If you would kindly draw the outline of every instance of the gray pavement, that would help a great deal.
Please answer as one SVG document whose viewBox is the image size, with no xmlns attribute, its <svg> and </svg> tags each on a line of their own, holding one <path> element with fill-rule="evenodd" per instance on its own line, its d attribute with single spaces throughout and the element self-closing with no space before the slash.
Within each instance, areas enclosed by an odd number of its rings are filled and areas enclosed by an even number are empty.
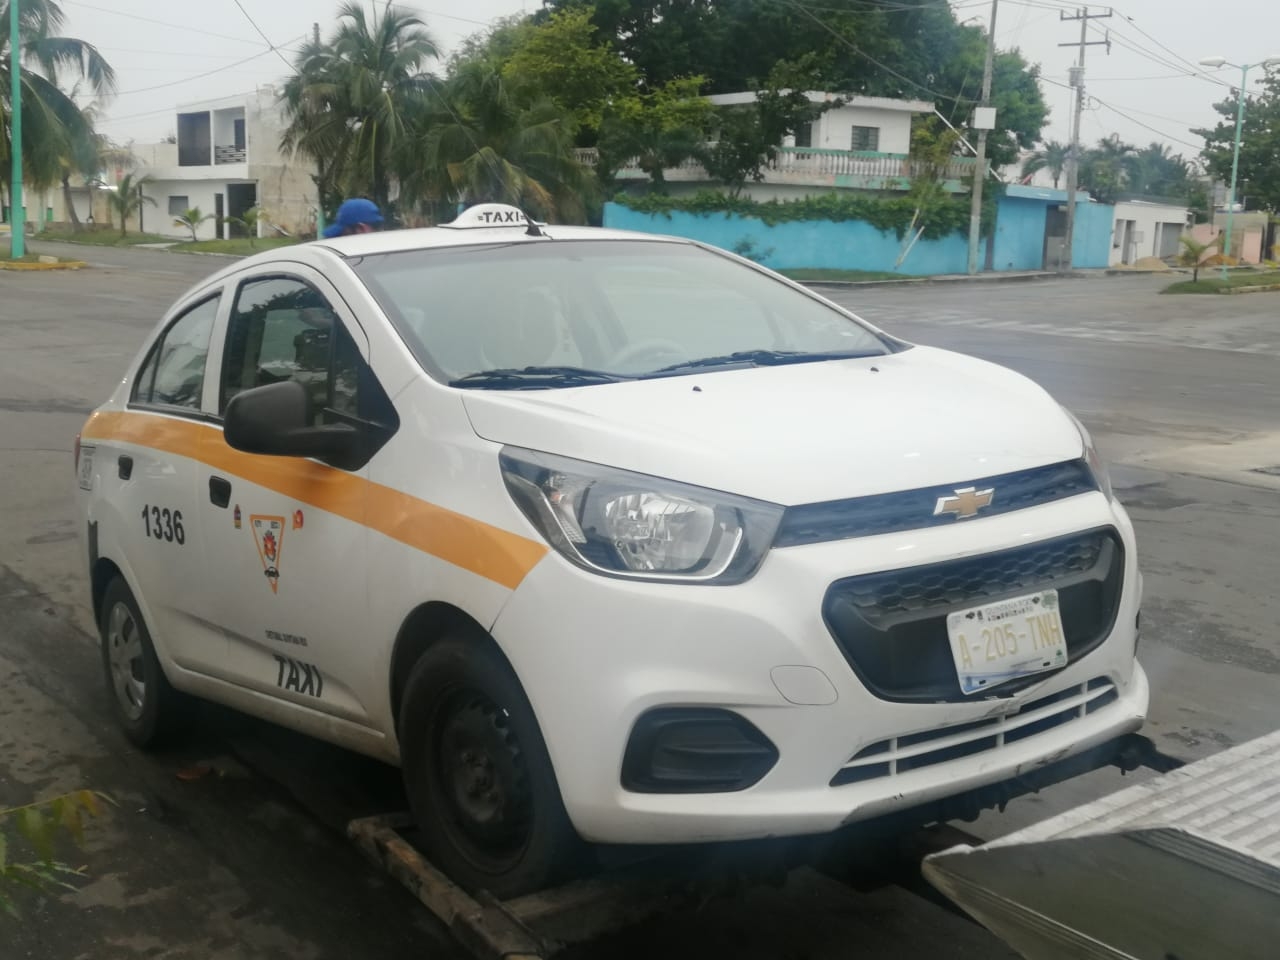
<svg viewBox="0 0 1280 960">
<path fill-rule="evenodd" d="M 148 757 L 129 748 L 110 725 L 100 686 L 72 505 L 71 442 L 89 409 L 104 397 L 169 301 L 225 261 L 166 252 L 77 248 L 95 266 L 77 273 L 0 273 L 0 806 L 83 786 L 102 790 L 118 799 L 79 856 L 90 877 L 80 892 L 30 904 L 22 925 L 0 917 L 0 955 L 39 958 L 360 958 L 454 955 L 443 932 L 410 898 L 366 868 L 340 835 L 344 819 L 401 802 L 393 770 L 211 707 L 196 739 L 177 753 Z M 1031 283 L 923 285 L 827 292 L 893 334 L 1006 363 L 1041 382 L 1085 419 L 1105 452 L 1117 458 L 1116 483 L 1137 524 L 1147 588 L 1141 654 L 1156 691 L 1148 733 L 1169 751 L 1194 758 L 1280 727 L 1280 640 L 1277 636 L 1280 510 L 1273 478 L 1250 469 L 1280 462 L 1273 434 L 1280 429 L 1280 324 L 1270 295 L 1225 298 L 1157 296 L 1166 278 L 1108 277 Z M 807 875 L 785 887 L 713 904 L 700 913 L 651 923 L 578 956 L 846 956 L 853 942 L 863 957 L 1009 957 L 980 930 L 898 890 L 859 894 Z M 1120 786 L 1118 775 L 1103 773 L 1014 804 L 1005 816 L 981 820 L 979 831 L 993 836 Z M 213 771 L 192 781 L 178 778 L 202 761 Z"/>
</svg>

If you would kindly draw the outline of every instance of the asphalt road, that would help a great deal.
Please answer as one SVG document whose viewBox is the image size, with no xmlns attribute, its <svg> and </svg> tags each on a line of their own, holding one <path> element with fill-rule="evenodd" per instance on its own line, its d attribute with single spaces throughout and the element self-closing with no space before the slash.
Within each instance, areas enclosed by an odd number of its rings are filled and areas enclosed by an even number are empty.
<svg viewBox="0 0 1280 960">
<path fill-rule="evenodd" d="M 248 719 L 209 708 L 197 738 L 178 752 L 149 757 L 130 749 L 110 725 L 101 686 L 72 509 L 71 441 L 89 410 L 105 396 L 165 307 L 186 287 L 225 262 L 211 257 L 78 247 L 94 267 L 75 273 L 0 274 L 0 807 L 85 786 L 102 790 L 118 802 L 90 831 L 86 849 L 66 854 L 88 870 L 77 892 L 27 903 L 21 923 L 0 917 L 0 941 L 6 958 L 370 958 L 457 955 L 443 930 L 401 890 L 366 866 L 341 836 L 344 820 L 399 802 L 394 771 Z M 1273 297 L 1157 297 L 1163 278 L 1134 278 L 862 288 L 828 293 L 896 335 L 993 359 L 1034 377 L 1080 415 L 1116 462 L 1115 481 L 1137 524 L 1147 590 L 1141 656 L 1153 680 L 1154 698 L 1148 732 L 1165 749 L 1190 759 L 1280 727 L 1277 544 L 1280 539 L 1280 478 L 1253 471 L 1280 464 L 1280 326 Z M 657 922 L 579 953 L 583 957 L 654 956 L 841 957 L 856 943 L 860 957 L 1010 957 L 985 932 L 895 888 L 859 893 L 808 874 L 779 890 L 760 890 Z M 1004 816 L 980 821 L 980 833 L 1001 833 L 1121 786 L 1118 775 L 1102 773 L 1014 804 Z"/>
</svg>

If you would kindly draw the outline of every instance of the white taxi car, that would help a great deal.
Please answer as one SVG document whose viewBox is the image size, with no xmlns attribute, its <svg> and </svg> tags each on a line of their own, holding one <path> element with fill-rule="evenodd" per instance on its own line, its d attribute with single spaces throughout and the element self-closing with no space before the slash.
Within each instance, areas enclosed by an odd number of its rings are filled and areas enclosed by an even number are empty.
<svg viewBox="0 0 1280 960">
<path fill-rule="evenodd" d="M 1137 730 L 1148 707 L 1148 683 L 1135 657 L 1141 584 L 1132 529 L 1083 428 L 1036 384 L 990 363 L 896 340 L 792 282 L 733 255 L 681 239 L 531 223 L 516 209 L 482 205 L 445 227 L 354 236 L 279 249 L 238 262 L 197 285 L 163 318 L 110 399 L 90 417 L 77 444 L 79 495 L 106 678 L 123 729 L 144 747 L 180 729 L 190 697 L 205 698 L 400 765 L 428 856 L 460 883 L 506 896 L 551 882 L 572 865 L 580 841 L 646 845 L 818 833 L 1002 780 Z"/>
</svg>

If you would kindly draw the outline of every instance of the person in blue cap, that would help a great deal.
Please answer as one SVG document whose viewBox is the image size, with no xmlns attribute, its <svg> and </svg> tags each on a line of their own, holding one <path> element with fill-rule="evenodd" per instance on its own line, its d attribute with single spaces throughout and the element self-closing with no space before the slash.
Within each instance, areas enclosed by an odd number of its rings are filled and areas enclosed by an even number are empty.
<svg viewBox="0 0 1280 960">
<path fill-rule="evenodd" d="M 383 224 L 383 218 L 378 208 L 372 201 L 362 198 L 352 198 L 343 202 L 339 208 L 333 223 L 325 228 L 322 235 L 326 239 L 363 233 L 374 232 Z"/>
</svg>

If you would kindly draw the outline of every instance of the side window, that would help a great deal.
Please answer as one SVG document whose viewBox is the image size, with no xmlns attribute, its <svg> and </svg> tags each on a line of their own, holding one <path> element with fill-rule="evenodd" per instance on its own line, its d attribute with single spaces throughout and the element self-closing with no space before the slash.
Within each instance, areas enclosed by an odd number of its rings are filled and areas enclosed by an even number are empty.
<svg viewBox="0 0 1280 960">
<path fill-rule="evenodd" d="M 304 384 L 310 396 L 314 424 L 329 423 L 345 419 L 367 419 L 390 426 L 394 421 L 394 410 L 361 356 L 356 343 L 326 299 L 312 286 L 293 278 L 276 277 L 246 282 L 241 286 L 229 322 L 221 389 L 220 414 L 239 391 L 291 379 Z"/>
<path fill-rule="evenodd" d="M 206 365 L 212 331 L 218 308 L 219 298 L 215 296 L 191 308 L 171 323 L 155 344 L 139 372 L 134 385 L 132 398 L 133 402 L 183 408 L 200 409 Z"/>
</svg>

